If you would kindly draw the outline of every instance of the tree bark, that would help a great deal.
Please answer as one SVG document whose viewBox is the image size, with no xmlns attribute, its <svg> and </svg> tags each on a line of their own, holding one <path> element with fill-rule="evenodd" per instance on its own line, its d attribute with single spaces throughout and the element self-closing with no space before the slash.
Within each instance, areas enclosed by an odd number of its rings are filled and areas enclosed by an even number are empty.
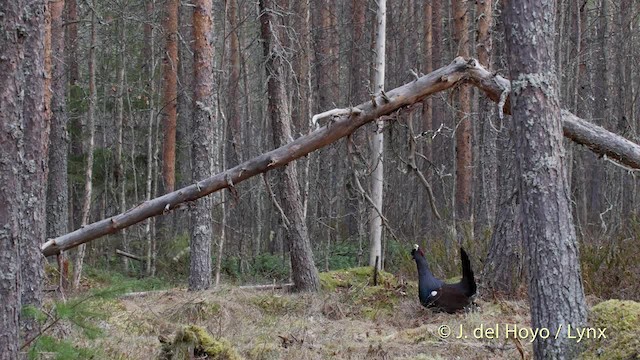
<svg viewBox="0 0 640 360">
<path fill-rule="evenodd" d="M 511 0 L 506 6 L 505 20 L 511 24 L 506 33 L 513 97 L 511 102 L 516 131 L 519 188 L 522 204 L 524 247 L 527 258 L 529 278 L 529 299 L 533 328 L 547 328 L 553 335 L 569 326 L 580 327 L 586 323 L 586 307 L 581 277 L 577 243 L 569 196 L 569 186 L 565 173 L 566 164 L 562 133 L 562 114 L 559 104 L 558 83 L 553 56 L 555 47 L 554 29 L 555 0 Z M 541 359 L 573 359 L 579 350 L 577 342 L 562 334 L 555 339 L 536 339 L 533 344 L 535 357 Z"/>
<path fill-rule="evenodd" d="M 124 213 L 99 221 L 67 234 L 47 241 L 42 247 L 43 255 L 50 256 L 137 223 L 147 218 L 178 208 L 182 203 L 194 200 L 214 192 L 237 184 L 256 175 L 284 166 L 288 163 L 351 134 L 360 127 L 382 116 L 388 115 L 402 108 L 419 102 L 429 95 L 454 87 L 460 81 L 469 81 L 482 90 L 491 100 L 498 102 L 503 91 L 510 92 L 510 82 L 501 76 L 492 74 L 472 60 L 467 61 L 462 58 L 456 58 L 452 63 L 420 78 L 386 93 L 388 101 L 380 96 L 352 108 L 338 109 L 340 114 L 331 124 L 322 127 L 285 145 L 256 157 L 212 177 L 201 180 L 194 184 L 140 204 Z M 596 153 L 608 156 L 634 169 L 640 169 L 640 146 L 619 136 L 575 116 L 568 112 L 562 112 L 564 135 L 575 142 L 586 146 Z M 507 96 L 503 110 L 506 114 L 510 113 L 510 100 Z"/>
<path fill-rule="evenodd" d="M 0 39 L 0 52 L 4 58 L 0 63 L 0 132 L 0 179 L 3 184 L 0 188 L 0 236 L 0 292 L 2 296 L 0 303 L 0 359 L 5 360 L 17 359 L 19 354 L 19 315 L 21 308 L 21 286 L 20 282 L 21 264 L 19 253 L 21 226 L 20 222 L 25 213 L 24 203 L 22 199 L 22 171 L 20 162 L 25 153 L 22 144 L 22 108 L 24 84 L 21 61 L 24 55 L 24 44 L 28 34 L 15 30 L 23 28 L 22 12 L 24 5 L 24 0 L 1 1 L 3 16 L 0 22 L 1 29 L 13 29 L 9 31 L 4 31 Z"/>
<path fill-rule="evenodd" d="M 23 132 L 23 151 L 22 166 L 19 170 L 23 181 L 21 193 L 24 212 L 21 217 L 21 227 L 19 237 L 19 247 L 21 266 L 21 302 L 23 307 L 27 305 L 40 308 L 42 299 L 42 288 L 44 272 L 44 261 L 38 250 L 46 236 L 46 191 L 48 171 L 48 144 L 50 125 L 49 104 L 45 104 L 45 79 L 46 75 L 44 62 L 45 44 L 45 14 L 46 4 L 44 0 L 27 2 L 23 9 L 23 27 L 17 27 L 24 32 L 24 57 L 22 61 L 22 69 L 24 80 L 23 122 L 21 128 Z M 21 326 L 26 337 L 30 338 L 38 332 L 39 325 L 33 318 L 20 318 Z"/>
<path fill-rule="evenodd" d="M 268 79 L 267 87 L 268 97 L 268 111 L 273 132 L 273 141 L 275 146 L 284 146 L 292 138 L 291 129 L 291 114 L 287 101 L 284 77 L 284 49 L 281 44 L 283 33 L 278 30 L 282 28 L 282 18 L 276 16 L 276 3 L 269 0 L 260 0 L 260 12 L 261 34 L 263 41 L 264 54 L 266 58 L 265 67 Z M 279 173 L 278 190 L 278 200 L 289 223 L 286 229 L 286 236 L 290 251 L 292 276 L 297 291 L 318 291 L 320 287 L 318 272 L 315 266 L 307 227 L 303 214 L 297 171 L 295 164 L 289 164 Z"/>
<path fill-rule="evenodd" d="M 198 0 L 194 2 L 193 15 L 194 61 L 194 115 L 192 127 L 193 141 L 192 153 L 193 161 L 192 173 L 194 180 L 211 176 L 212 162 L 212 152 L 211 145 L 213 141 L 214 115 L 213 89 L 214 74 L 213 76 L 212 2 L 207 0 Z M 212 198 L 204 198 L 197 201 L 191 210 L 192 224 L 191 229 L 189 290 L 194 291 L 207 289 L 211 286 L 212 274 L 211 254 L 212 240 Z"/>
<path fill-rule="evenodd" d="M 175 188 L 175 161 L 177 106 L 177 80 L 178 58 L 178 16 L 179 0 L 167 0 L 165 4 L 165 18 L 163 23 L 165 38 L 165 54 L 163 58 L 163 117 L 163 149 L 162 154 L 163 164 L 162 169 L 163 181 L 163 189 L 165 193 L 172 192 Z"/>
</svg>

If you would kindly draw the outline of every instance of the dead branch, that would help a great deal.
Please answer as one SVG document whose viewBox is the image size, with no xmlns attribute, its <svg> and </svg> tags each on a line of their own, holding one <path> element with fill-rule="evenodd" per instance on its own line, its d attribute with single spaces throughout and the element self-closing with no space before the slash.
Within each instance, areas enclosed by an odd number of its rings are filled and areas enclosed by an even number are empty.
<svg viewBox="0 0 640 360">
<path fill-rule="evenodd" d="M 434 71 L 416 80 L 385 93 L 387 100 L 373 98 L 351 109 L 350 113 L 334 117 L 335 121 L 328 126 L 322 127 L 285 145 L 256 157 L 225 171 L 186 187 L 145 202 L 123 213 L 85 226 L 70 233 L 47 240 L 41 247 L 44 256 L 54 255 L 105 235 L 114 233 L 153 216 L 161 215 L 166 207 L 170 212 L 183 203 L 195 200 L 243 181 L 254 176 L 285 165 L 354 132 L 358 128 L 376 119 L 394 112 L 401 108 L 421 101 L 428 96 L 450 88 L 461 82 L 469 82 L 483 90 L 493 101 L 498 102 L 510 85 L 508 80 L 483 68 L 475 59 L 467 60 L 459 56 L 450 64 Z M 587 147 L 596 153 L 607 156 L 634 169 L 640 169 L 640 146 L 620 136 L 577 117 L 567 111 L 562 111 L 562 118 L 564 135 L 574 141 Z M 510 100 L 507 96 L 504 107 L 504 113 L 510 113 Z"/>
<path fill-rule="evenodd" d="M 290 222 L 286 215 L 284 211 L 278 202 L 276 197 L 272 190 L 267 178 L 266 173 L 263 173 L 263 178 L 267 192 L 268 193 L 273 204 L 279 212 L 279 213 L 282 217 L 284 229 L 288 231 L 289 230 Z"/>
<path fill-rule="evenodd" d="M 119 249 L 116 249 L 115 252 L 118 255 L 135 260 L 142 262 L 146 261 L 145 260 L 143 257 L 139 256 L 123 251 Z"/>
<path fill-rule="evenodd" d="M 388 229 L 389 233 L 393 238 L 394 240 L 399 241 L 399 240 L 392 229 L 388 220 L 383 214 L 381 209 L 378 208 L 373 200 L 362 186 L 358 176 L 355 164 L 353 161 L 352 154 L 353 153 L 352 149 L 354 145 L 351 138 L 349 136 L 347 139 L 348 157 L 351 165 L 353 169 L 353 175 L 355 184 L 357 189 L 363 197 L 374 209 L 383 221 L 384 226 Z"/>
</svg>

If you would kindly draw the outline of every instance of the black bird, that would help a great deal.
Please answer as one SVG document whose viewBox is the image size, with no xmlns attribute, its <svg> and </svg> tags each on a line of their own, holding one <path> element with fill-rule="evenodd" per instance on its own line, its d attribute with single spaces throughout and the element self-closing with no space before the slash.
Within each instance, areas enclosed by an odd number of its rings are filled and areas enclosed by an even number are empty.
<svg viewBox="0 0 640 360">
<path fill-rule="evenodd" d="M 448 284 L 434 277 L 429 268 L 422 249 L 416 244 L 411 252 L 412 256 L 416 262 L 419 276 L 419 298 L 422 305 L 426 307 L 433 307 L 448 313 L 454 313 L 465 308 L 473 303 L 473 299 L 476 293 L 476 285 L 473 272 L 471 268 L 469 257 L 462 247 L 460 250 L 462 266 L 462 278 L 460 282 L 453 284 Z"/>
</svg>

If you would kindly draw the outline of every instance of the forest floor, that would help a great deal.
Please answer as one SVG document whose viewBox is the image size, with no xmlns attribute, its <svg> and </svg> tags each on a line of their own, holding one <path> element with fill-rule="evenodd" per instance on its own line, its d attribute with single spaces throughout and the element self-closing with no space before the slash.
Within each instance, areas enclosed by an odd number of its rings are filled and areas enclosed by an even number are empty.
<svg viewBox="0 0 640 360">
<path fill-rule="evenodd" d="M 425 309 L 418 303 L 416 285 L 385 273 L 381 277 L 381 286 L 370 286 L 369 267 L 322 274 L 323 291 L 317 294 L 292 294 L 282 290 L 256 290 L 227 287 L 196 293 L 176 289 L 121 296 L 99 302 L 94 306 L 106 315 L 96 322 L 102 335 L 86 337 L 76 326 L 62 322 L 53 330 L 53 337 L 72 339 L 73 346 L 97 349 L 94 358 L 117 359 L 161 359 L 162 349 L 172 342 L 178 343 L 188 337 L 181 333 L 188 326 L 208 334 L 230 347 L 229 354 L 239 355 L 212 358 L 287 359 L 529 359 L 533 350 L 529 339 L 505 339 L 506 325 L 529 328 L 529 312 L 526 301 L 480 301 L 475 311 L 451 315 Z M 638 312 L 630 324 L 631 334 L 623 339 L 630 349 L 621 355 L 630 358 L 640 355 L 640 304 L 634 303 Z M 620 347 L 609 339 L 590 343 L 589 348 L 601 355 L 612 346 Z M 452 333 L 447 339 L 439 335 L 441 326 L 448 326 Z M 496 337 L 488 329 L 497 327 L 499 332 Z M 465 336 L 457 338 L 462 327 Z"/>
</svg>

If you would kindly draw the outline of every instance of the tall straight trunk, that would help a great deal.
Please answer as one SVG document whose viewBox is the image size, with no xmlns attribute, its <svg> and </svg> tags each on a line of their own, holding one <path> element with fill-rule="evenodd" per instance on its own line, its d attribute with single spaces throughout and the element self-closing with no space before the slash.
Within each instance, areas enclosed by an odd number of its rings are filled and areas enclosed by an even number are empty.
<svg viewBox="0 0 640 360">
<path fill-rule="evenodd" d="M 504 120 L 501 132 L 502 136 L 498 140 L 501 150 L 501 156 L 498 168 L 500 175 L 497 212 L 488 252 L 487 259 L 484 264 L 482 288 L 510 298 L 516 297 L 518 289 L 522 283 L 523 267 L 524 260 L 522 254 L 522 231 L 521 227 L 522 219 L 521 202 L 516 179 L 517 169 L 516 148 L 514 140 L 515 132 L 512 118 L 508 117 Z"/>
<path fill-rule="evenodd" d="M 147 68 L 147 76 L 148 104 L 147 143 L 147 160 L 145 190 L 145 198 L 148 202 L 152 197 L 152 191 L 154 163 L 154 152 L 155 136 L 154 132 L 155 116 L 155 78 L 154 80 L 156 62 L 155 64 L 154 45 L 155 45 L 154 32 L 154 28 L 150 22 L 146 22 L 144 26 L 145 50 L 145 56 L 143 61 L 148 61 Z M 153 276 L 155 267 L 153 262 L 155 251 L 155 238 L 152 233 L 152 229 L 154 224 L 153 218 L 146 219 L 145 226 L 146 250 L 146 272 L 148 276 Z M 149 19 L 152 19 L 154 14 L 154 0 L 147 0 L 146 5 L 146 12 Z"/>
<path fill-rule="evenodd" d="M 609 71 L 607 54 L 609 50 L 607 44 L 608 32 L 609 0 L 602 0 L 598 17 L 597 31 L 596 60 L 594 79 L 594 95 L 599 103 L 594 106 L 594 111 L 593 115 L 594 123 L 603 126 L 605 125 L 605 119 L 608 115 L 607 111 L 609 94 L 608 88 L 608 81 Z M 586 156 L 588 160 L 587 164 L 591 171 L 589 178 L 589 207 L 590 211 L 588 215 L 589 223 L 599 225 L 600 221 L 599 214 L 602 209 L 602 188 L 605 177 L 605 172 L 599 165 L 597 156 L 589 152 Z"/>
<path fill-rule="evenodd" d="M 194 114 L 192 127 L 193 141 L 192 150 L 193 164 L 192 173 L 194 179 L 202 179 L 212 175 L 212 149 L 215 114 L 213 96 L 214 89 L 213 58 L 213 35 L 212 2 L 207 0 L 195 0 L 193 9 L 194 67 Z M 191 211 L 192 220 L 190 236 L 190 261 L 189 290 L 194 291 L 207 289 L 211 286 L 212 274 L 211 254 L 212 238 L 212 197 L 198 199 Z"/>
<path fill-rule="evenodd" d="M 84 147 L 86 156 L 84 193 L 82 206 L 81 219 L 81 226 L 86 225 L 89 220 L 91 209 L 91 205 L 93 173 L 93 168 L 95 132 L 95 113 L 97 100 L 96 89 L 96 72 L 95 68 L 96 64 L 96 57 L 95 50 L 97 42 L 97 25 L 95 12 L 91 10 L 91 30 L 89 52 L 89 62 L 88 66 L 89 74 L 89 102 L 86 127 L 84 132 L 85 134 L 86 143 Z M 78 248 L 74 261 L 73 283 L 73 287 L 77 289 L 79 287 L 82 274 L 86 245 L 82 244 Z M 96 0 L 92 0 L 93 9 L 95 9 Z"/>
<path fill-rule="evenodd" d="M 20 282 L 21 266 L 20 256 L 21 234 L 21 219 L 26 216 L 22 192 L 22 169 L 16 172 L 24 155 L 23 142 L 14 130 L 23 128 L 24 75 L 22 71 L 22 59 L 24 55 L 25 38 L 16 31 L 7 31 L 0 39 L 0 51 L 4 59 L 0 64 L 0 132 L 0 179 L 3 184 L 0 188 L 0 228 L 4 230 L 0 231 L 0 292 L 2 296 L 0 303 L 0 359 L 6 360 L 18 359 L 20 338 L 19 316 L 21 308 L 21 286 Z M 23 26 L 22 12 L 25 5 L 23 0 L 2 1 L 3 16 L 0 20 L 0 26 L 4 29 L 17 29 Z"/>
<path fill-rule="evenodd" d="M 65 4 L 64 0 L 49 2 L 49 9 L 51 16 L 51 58 L 52 64 L 51 77 L 52 81 L 51 86 L 51 129 L 49 143 L 49 172 L 47 194 L 47 238 L 56 237 L 68 232 L 68 186 L 67 181 L 68 143 L 66 103 L 66 83 L 67 79 L 64 62 L 65 48 L 63 28 L 63 13 Z"/>
<path fill-rule="evenodd" d="M 554 37 L 555 13 L 555 0 L 511 0 L 506 6 L 505 22 L 511 24 L 506 30 L 506 36 L 512 91 L 511 108 L 516 129 L 516 140 L 519 166 L 518 175 L 522 209 L 522 222 L 525 252 L 527 256 L 529 279 L 529 299 L 533 328 L 547 328 L 553 334 L 566 330 L 568 326 L 581 327 L 586 323 L 586 307 L 579 262 L 577 243 L 571 208 L 569 202 L 569 188 L 565 172 L 566 164 L 555 63 L 553 57 L 555 48 Z M 539 359 L 552 359 L 574 358 L 578 350 L 578 343 L 564 333 L 556 339 L 536 339 L 533 344 L 534 354 Z"/>
<path fill-rule="evenodd" d="M 276 148 L 289 142 L 292 137 L 291 128 L 291 114 L 286 95 L 284 71 L 285 61 L 282 57 L 284 50 L 282 46 L 282 16 L 276 16 L 276 4 L 270 0 L 260 0 L 260 15 L 261 31 L 265 59 L 265 67 L 268 78 L 267 88 L 268 96 L 268 112 L 273 132 L 273 141 Z M 307 227 L 303 214 L 297 171 L 294 164 L 288 164 L 284 169 L 279 171 L 279 176 L 277 196 L 285 217 L 283 221 L 287 224 L 286 237 L 289 247 L 291 260 L 292 276 L 295 288 L 299 291 L 318 291 L 320 287 L 318 272 L 314 263 Z"/>
<path fill-rule="evenodd" d="M 295 28 L 299 35 L 300 48 L 294 56 L 294 72 L 298 81 L 299 96 L 294 98 L 292 110 L 293 117 L 292 124 L 298 133 L 306 134 L 310 129 L 310 121 L 312 117 L 313 97 L 311 85 L 311 60 L 313 55 L 312 48 L 310 0 L 303 0 L 294 2 L 293 12 L 297 14 Z M 302 193 L 303 199 L 303 218 L 307 218 L 309 199 L 310 179 L 309 174 L 311 162 L 311 158 L 307 157 L 303 163 L 303 189 Z"/>
<path fill-rule="evenodd" d="M 476 184 L 476 194 L 475 208 L 477 213 L 474 233 L 481 239 L 485 237 L 484 234 L 488 233 L 492 227 L 495 219 L 497 191 L 497 161 L 496 146 L 498 119 L 495 115 L 495 106 L 487 101 L 480 101 L 478 115 L 479 119 L 478 134 L 478 148 L 479 152 L 477 158 L 479 180 Z M 493 21 L 492 10 L 492 0 L 480 0 L 476 2 L 477 38 L 476 45 L 478 60 L 482 65 L 490 69 L 492 68 L 492 38 L 490 33 Z"/>
<path fill-rule="evenodd" d="M 162 170 L 163 182 L 163 189 L 165 193 L 172 192 L 175 187 L 175 161 L 177 106 L 177 80 L 178 58 L 178 16 L 179 0 L 167 0 L 165 4 L 165 18 L 163 22 L 165 37 L 165 51 L 163 59 L 163 148 L 162 156 L 163 162 Z"/>
<path fill-rule="evenodd" d="M 352 13 L 351 45 L 349 63 L 349 75 L 350 79 L 349 83 L 348 100 L 348 104 L 354 104 L 360 101 L 367 96 L 367 67 L 363 65 L 369 57 L 367 54 L 369 48 L 365 30 L 367 5 L 365 0 L 351 0 L 351 15 Z M 347 221 L 348 236 L 351 238 L 356 237 L 359 243 L 363 243 L 363 237 L 366 236 L 366 231 L 359 231 L 366 221 L 366 212 L 362 210 L 367 208 L 363 202 L 361 196 L 354 196 L 347 193 L 347 203 L 348 209 L 346 223 Z M 353 141 L 360 146 L 365 145 L 366 139 L 366 135 L 364 131 L 358 131 L 352 137 Z M 354 180 L 349 180 L 346 186 L 355 189 Z"/>
<path fill-rule="evenodd" d="M 377 130 L 372 139 L 373 170 L 371 174 L 371 197 L 374 207 L 370 211 L 370 249 L 369 266 L 376 266 L 380 269 L 383 269 L 382 244 L 382 235 L 383 225 L 381 216 L 383 208 L 383 191 L 384 177 L 383 160 L 384 146 L 383 121 L 379 119 L 376 122 Z M 374 64 L 374 94 L 379 95 L 384 89 L 385 78 L 386 30 L 386 0 L 378 0 L 378 6 L 376 19 L 377 23 L 375 51 L 376 56 Z"/>
<path fill-rule="evenodd" d="M 430 1 L 423 4 L 423 24 L 424 62 L 423 69 L 427 74 L 433 71 L 433 32 L 434 24 L 432 20 L 433 18 L 433 7 Z M 428 97 L 423 103 L 422 116 L 423 127 L 424 131 L 430 131 L 433 126 L 432 98 Z M 432 144 L 430 142 L 424 144 L 423 151 L 426 158 L 430 161 L 432 160 Z"/>
<path fill-rule="evenodd" d="M 471 138 L 472 132 L 470 119 L 471 113 L 471 103 L 470 88 L 466 86 L 462 86 L 459 90 L 455 132 L 456 136 L 456 162 L 455 217 L 457 225 L 463 225 L 471 220 L 472 192 L 472 149 Z M 469 57 L 468 16 L 468 0 L 452 1 L 452 10 L 454 18 L 454 41 L 457 51 L 458 56 Z M 459 233 L 460 236 L 464 234 Z"/>
<path fill-rule="evenodd" d="M 242 139 L 242 130 L 241 113 L 239 103 L 240 72 L 241 68 L 238 17 L 238 7 L 237 0 L 226 0 L 226 14 L 229 25 L 229 33 L 228 37 L 229 41 L 229 77 L 227 83 L 226 107 L 227 121 L 224 125 L 227 130 L 223 132 L 225 137 L 221 150 L 221 166 L 227 168 L 231 167 L 241 162 L 242 158 L 241 154 L 243 146 Z M 232 236 L 235 235 L 231 232 L 226 232 L 227 222 L 229 218 L 236 218 L 244 209 L 239 208 L 245 204 L 239 204 L 239 206 L 227 206 L 225 200 L 225 193 L 220 193 L 220 202 L 222 203 L 221 214 L 221 222 L 219 234 L 218 249 L 216 258 L 215 277 L 215 286 L 219 285 L 221 276 L 222 258 L 224 254 L 224 245 L 228 235 L 231 242 L 235 242 Z"/>
<path fill-rule="evenodd" d="M 118 197 L 119 211 L 123 213 L 126 209 L 126 178 L 123 154 L 124 111 L 125 82 L 126 34 L 125 30 L 126 26 L 124 16 L 121 20 L 119 28 L 119 58 L 117 71 L 117 80 L 118 86 L 116 102 L 116 130 L 117 134 L 115 163 L 116 169 L 115 175 Z M 120 235 L 123 249 L 128 252 L 127 232 L 124 228 Z M 122 257 L 124 267 L 127 271 L 129 265 L 128 258 Z"/>
<path fill-rule="evenodd" d="M 78 13 L 76 0 L 66 0 L 66 16 L 65 35 L 66 57 L 68 65 L 68 76 L 69 86 L 68 90 L 69 102 L 67 109 L 69 118 L 69 138 L 70 156 L 77 158 L 82 157 L 82 130 L 81 111 L 78 107 L 70 104 L 77 104 L 82 95 L 78 83 L 79 79 L 78 52 Z M 68 187 L 68 194 L 70 198 L 69 205 L 69 222 L 70 228 L 78 228 L 81 216 L 80 211 L 81 211 L 80 186 L 77 181 L 72 181 Z"/>
<path fill-rule="evenodd" d="M 227 158 L 236 164 L 242 160 L 240 155 L 241 149 L 242 129 L 240 107 L 239 109 L 238 89 L 240 82 L 240 50 L 238 30 L 237 0 L 227 0 L 227 16 L 230 28 L 229 41 L 229 64 L 230 70 L 229 72 L 227 102 L 228 136 L 231 143 L 232 154 Z M 222 165 L 227 167 L 227 164 Z"/>
<path fill-rule="evenodd" d="M 46 237 L 46 191 L 48 171 L 48 144 L 50 125 L 50 110 L 45 90 L 46 77 L 45 64 L 45 14 L 46 4 L 44 0 L 26 2 L 23 9 L 23 27 L 17 27 L 24 30 L 24 56 L 22 60 L 22 71 L 25 81 L 24 86 L 22 135 L 24 155 L 19 173 L 23 176 L 21 193 L 24 209 L 19 237 L 21 300 L 22 306 L 40 307 L 42 299 L 42 288 L 44 272 L 44 262 L 39 250 Z M 38 332 L 39 325 L 34 319 L 25 317 L 20 320 L 25 337 L 30 338 Z"/>
</svg>

